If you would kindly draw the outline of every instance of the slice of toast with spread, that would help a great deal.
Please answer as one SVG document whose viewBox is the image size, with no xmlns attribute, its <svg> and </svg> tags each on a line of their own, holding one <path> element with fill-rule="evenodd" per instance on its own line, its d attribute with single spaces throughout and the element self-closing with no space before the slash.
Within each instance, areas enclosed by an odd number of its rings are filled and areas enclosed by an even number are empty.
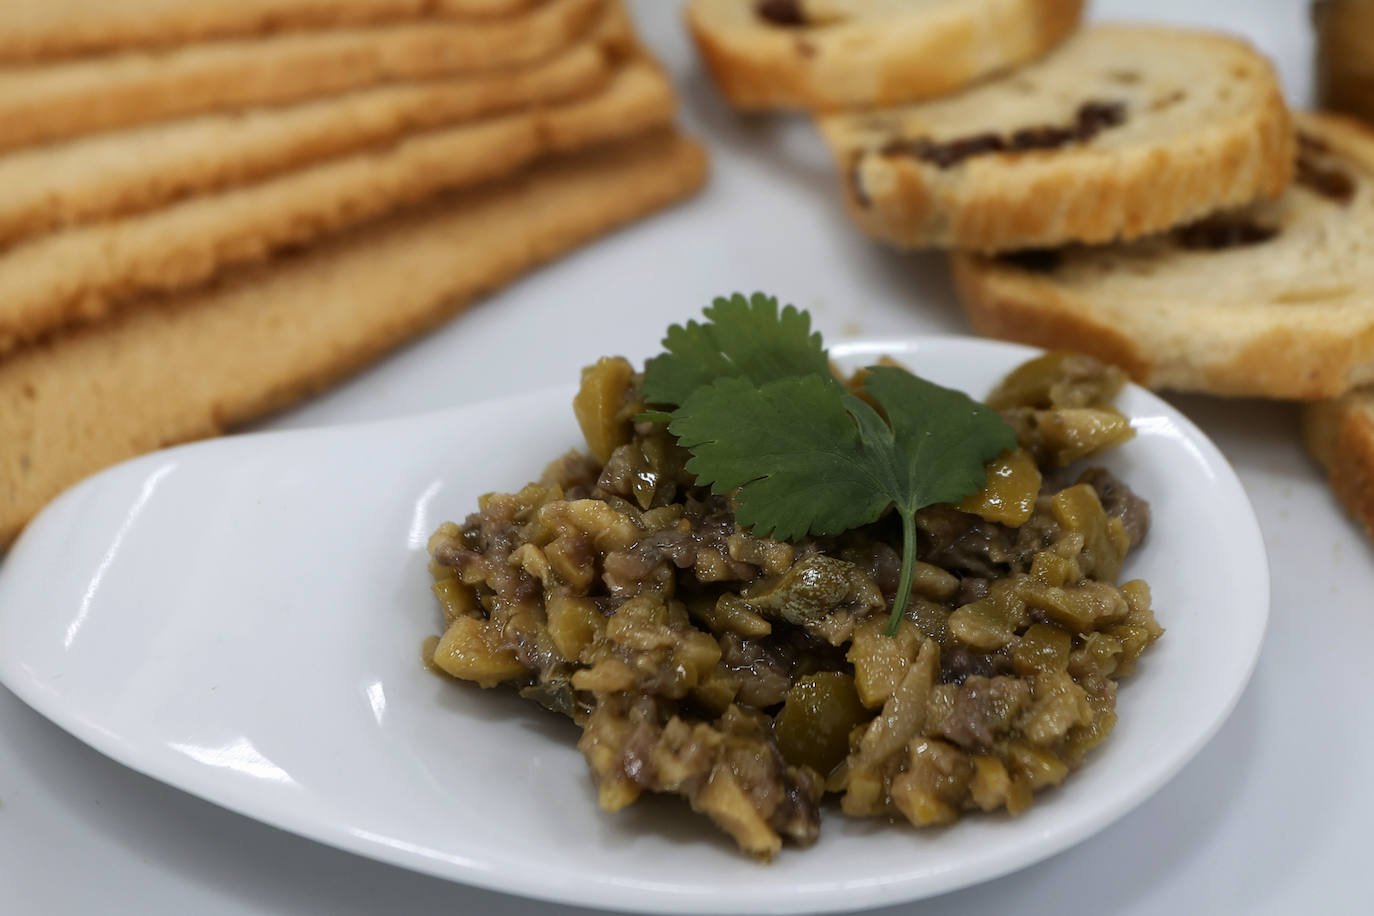
<svg viewBox="0 0 1374 916">
<path fill-rule="evenodd" d="M 1291 179 L 1294 136 L 1278 80 L 1271 63 L 1242 40 L 1207 32 L 1129 25 L 1100 25 L 1083 29 L 1039 62 L 946 98 L 891 109 L 830 115 L 820 122 L 844 180 L 850 213 L 871 236 L 902 246 L 992 251 L 1132 239 L 1194 220 L 1214 211 L 1277 195 Z"/>
<path fill-rule="evenodd" d="M 894 105 L 945 94 L 987 75 L 1026 63 L 1049 50 L 1077 26 L 1084 0 L 692 0 L 687 9 L 688 25 L 716 84 L 731 104 L 740 109 L 799 108 L 822 110 Z"/>
<path fill-rule="evenodd" d="M 1298 114 L 1299 151 L 1295 182 L 1277 199 L 1218 214 L 1162 234 L 1124 244 L 1021 252 L 1002 256 L 955 253 L 952 261 L 957 288 L 975 329 L 988 335 L 1048 347 L 1082 350 L 1125 367 L 1138 382 L 1154 387 L 1233 395 L 1297 399 L 1328 398 L 1374 380 L 1374 131 L 1359 122 L 1331 115 Z"/>
</svg>

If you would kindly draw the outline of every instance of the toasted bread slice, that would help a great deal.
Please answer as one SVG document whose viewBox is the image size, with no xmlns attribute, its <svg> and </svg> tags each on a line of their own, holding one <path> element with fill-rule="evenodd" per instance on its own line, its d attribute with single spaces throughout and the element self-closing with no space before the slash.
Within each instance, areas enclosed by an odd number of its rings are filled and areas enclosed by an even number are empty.
<svg viewBox="0 0 1374 916">
<path fill-rule="evenodd" d="M 238 273 L 210 290 L 149 301 L 97 325 L 72 329 L 0 360 L 0 550 L 31 515 L 60 490 L 106 465 L 167 445 L 210 436 L 317 391 L 458 312 L 476 297 L 620 224 L 661 208 L 698 188 L 706 173 L 701 147 L 666 130 L 621 144 L 554 160 L 490 186 L 433 200 L 423 206 L 337 236 L 305 253 Z"/>
<path fill-rule="evenodd" d="M 956 284 L 974 327 L 982 333 L 1041 346 L 1082 350 L 1125 367 L 1137 381 L 1152 387 L 1293 399 L 1328 398 L 1374 380 L 1374 132 L 1357 122 L 1330 115 L 1302 114 L 1297 117 L 1302 147 L 1295 183 L 1277 199 L 1222 214 L 1168 233 L 1126 244 L 1034 252 L 998 257 L 958 254 L 952 256 Z"/>
<path fill-rule="evenodd" d="M 693 0 L 687 8 L 687 23 L 717 85 L 731 104 L 742 109 L 789 108 L 831 109 L 894 105 L 945 94 L 987 75 L 1025 63 L 1049 50 L 1077 26 L 1084 0 L 752 0 Z"/>
<path fill-rule="evenodd" d="M 1374 388 L 1362 388 L 1337 398 L 1308 404 L 1303 410 L 1303 439 L 1309 451 L 1325 469 L 1337 499 L 1354 520 L 1374 539 Z"/>
<path fill-rule="evenodd" d="M 948 247 L 986 251 L 1132 239 L 1198 218 L 1215 210 L 1277 195 L 1290 180 L 1293 164 L 1293 130 L 1274 69 L 1266 59 L 1239 39 L 1205 32 L 1127 25 L 1100 25 L 1082 30 L 1038 63 L 944 99 L 880 111 L 831 115 L 820 122 L 842 174 L 852 215 L 871 236 L 902 246 Z"/>
<path fill-rule="evenodd" d="M 251 263 L 446 190 L 474 185 L 513 173 L 545 154 L 570 151 L 615 140 L 670 123 L 676 106 L 671 86 L 656 66 L 645 59 L 623 64 L 604 91 L 562 106 L 537 108 L 463 125 L 412 135 L 389 148 L 336 158 L 262 182 L 182 201 L 166 208 L 50 234 L 17 245 L 0 255 L 0 353 L 73 321 L 98 319 L 117 305 L 145 293 L 189 289 L 228 267 Z"/>
<path fill-rule="evenodd" d="M 262 35 L 288 29 L 365 25 L 417 18 L 428 15 L 467 17 L 514 15 L 531 7 L 540 0 L 192 0 L 9 0 L 0 6 L 0 62 L 28 61 L 141 47 L 153 47 L 218 38 Z"/>
<path fill-rule="evenodd" d="M 605 10 L 604 0 L 550 0 L 520 16 L 464 21 L 426 20 L 383 26 L 285 33 L 256 39 L 230 39 L 176 47 L 159 52 L 131 51 L 54 63 L 0 68 L 0 149 L 8 149 L 139 124 L 253 105 L 283 104 L 389 82 L 437 78 L 525 64 L 548 57 L 579 39 Z"/>
<path fill-rule="evenodd" d="M 0 247 L 48 231 L 149 210 L 184 198 L 257 181 L 333 157 L 394 143 L 406 135 L 531 106 L 558 104 L 602 90 L 613 73 L 613 63 L 596 42 L 580 43 L 545 62 L 462 77 L 387 85 L 295 104 L 209 114 L 180 120 L 131 128 L 0 154 Z"/>
</svg>

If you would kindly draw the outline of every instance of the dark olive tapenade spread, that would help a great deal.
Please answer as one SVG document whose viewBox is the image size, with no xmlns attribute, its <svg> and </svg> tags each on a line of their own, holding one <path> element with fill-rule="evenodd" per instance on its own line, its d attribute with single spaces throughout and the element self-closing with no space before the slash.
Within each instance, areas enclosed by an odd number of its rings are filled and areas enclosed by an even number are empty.
<svg viewBox="0 0 1374 916">
<path fill-rule="evenodd" d="M 958 505 L 938 504 L 920 510 L 912 595 L 895 636 L 884 635 L 900 572 L 899 532 L 892 516 L 842 535 L 785 542 L 755 536 L 737 524 L 731 499 L 702 488 L 685 468 L 685 452 L 662 423 L 640 422 L 642 376 L 623 360 L 609 358 L 586 370 L 575 409 L 594 456 L 565 455 L 519 492 L 488 494 L 462 524 L 444 523 L 430 539 L 431 572 L 444 615 L 444 633 L 430 648 L 438 669 L 485 687 L 505 685 L 576 722 L 603 809 L 618 810 L 647 792 L 676 793 L 755 857 L 770 858 L 785 843 L 808 845 L 819 835 L 821 798 L 833 792 L 847 816 L 901 818 L 919 826 L 949 823 L 967 811 L 1024 811 L 1036 790 L 1061 783 L 1114 726 L 1117 682 L 1160 634 L 1143 581 L 1117 582 L 1128 553 L 1147 536 L 1149 508 L 1127 485 L 1101 469 L 1069 473 L 1068 466 L 1131 437 L 1129 422 L 1110 405 L 1125 376 L 1086 357 L 1052 354 L 1014 371 L 988 400 L 1015 431 L 1019 446 L 990 463 L 985 488 Z"/>
</svg>

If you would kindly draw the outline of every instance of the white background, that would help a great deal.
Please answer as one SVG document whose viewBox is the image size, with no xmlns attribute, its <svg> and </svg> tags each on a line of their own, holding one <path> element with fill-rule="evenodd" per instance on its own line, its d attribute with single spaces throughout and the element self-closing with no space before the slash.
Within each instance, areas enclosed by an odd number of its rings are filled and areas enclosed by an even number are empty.
<svg viewBox="0 0 1374 916">
<path fill-rule="evenodd" d="M 1100 835 L 1037 866 L 975 888 L 879 914 L 1090 913 L 1367 913 L 1374 815 L 1374 721 L 1366 701 L 1374 692 L 1374 548 L 1340 513 L 1298 442 L 1297 411 L 1292 406 L 1187 396 L 1171 398 L 1213 437 L 1236 467 L 1256 507 L 1271 559 L 1274 596 L 1269 636 L 1251 685 L 1220 734 L 1161 792 Z M 638 359 L 654 351 L 664 328 L 726 291 L 764 289 L 811 310 L 827 337 L 967 331 L 938 256 L 891 253 L 865 240 L 846 222 L 831 165 L 805 118 L 735 118 L 715 96 L 690 52 L 674 2 L 641 0 L 633 3 L 645 40 L 665 60 L 683 95 L 683 121 L 713 152 L 714 176 L 706 191 L 685 205 L 583 250 L 488 298 L 449 325 L 336 390 L 264 425 L 280 429 L 410 413 L 568 381 L 595 354 L 617 351 Z M 589 912 L 478 891 L 364 860 L 261 826 L 108 762 L 0 690 L 0 913 L 294 914 L 463 913 L 560 915 Z M 1310 103 L 1311 30 L 1303 0 L 1098 0 L 1095 16 L 1196 22 L 1243 33 L 1275 58 L 1294 103 Z M 1206 556 L 1191 574 L 1208 576 Z"/>
</svg>

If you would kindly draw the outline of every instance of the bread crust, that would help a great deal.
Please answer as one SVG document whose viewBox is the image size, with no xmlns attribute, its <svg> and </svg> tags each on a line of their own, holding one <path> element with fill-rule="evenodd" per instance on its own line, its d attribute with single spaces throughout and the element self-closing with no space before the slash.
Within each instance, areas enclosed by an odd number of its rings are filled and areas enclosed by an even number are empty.
<svg viewBox="0 0 1374 916">
<path fill-rule="evenodd" d="M 1374 390 L 1365 389 L 1336 399 L 1317 402 L 1306 406 L 1302 418 L 1303 439 L 1307 449 L 1326 471 L 1334 494 L 1347 513 L 1374 539 Z"/>
<path fill-rule="evenodd" d="M 193 198 L 164 209 L 41 237 L 0 255 L 0 353 L 74 321 L 97 320 L 128 299 L 144 293 L 185 289 L 204 282 L 226 267 L 262 261 L 284 248 L 306 244 L 321 236 L 444 191 L 504 177 L 548 153 L 565 152 L 619 139 L 671 122 L 676 106 L 671 86 L 654 64 L 642 59 L 622 66 L 604 92 L 560 106 L 540 108 L 407 137 L 390 149 L 364 151 L 223 193 Z"/>
<path fill-rule="evenodd" d="M 0 361 L 0 551 L 28 519 L 60 490 L 103 467 L 156 448 L 220 433 L 318 391 L 465 308 L 474 298 L 592 238 L 680 199 L 700 186 L 706 175 L 705 152 L 695 143 L 665 129 L 621 144 L 549 161 L 499 183 L 437 200 L 336 237 L 302 254 L 241 271 L 208 290 L 149 300 L 98 325 L 71 329 Z"/>
<path fill-rule="evenodd" d="M 603 0 L 548 0 L 523 16 L 465 22 L 423 21 L 380 27 L 289 33 L 251 41 L 229 40 L 177 47 L 158 54 L 131 52 L 43 65 L 0 68 L 0 151 L 133 125 L 246 106 L 283 104 L 389 82 L 452 76 L 543 60 L 584 35 L 603 11 Z"/>
<path fill-rule="evenodd" d="M 1285 327 L 1246 336 L 1245 342 L 1222 360 L 1200 365 L 1176 354 L 1161 354 L 1148 330 L 1114 323 L 1082 307 L 1082 301 L 1053 288 L 998 272 L 973 256 L 958 254 L 951 256 L 955 285 L 972 327 L 982 335 L 1053 349 L 1068 349 L 1087 353 L 1125 368 L 1136 382 L 1149 388 L 1204 392 L 1212 395 L 1308 400 L 1334 397 L 1374 375 L 1374 315 L 1370 326 L 1355 332 L 1304 330 L 1300 335 Z"/>
<path fill-rule="evenodd" d="M 1235 215 L 1280 226 L 1278 237 L 1255 247 L 1209 252 L 1183 252 L 1168 236 L 1104 249 L 1070 248 L 1057 255 L 1061 263 L 1045 271 L 1028 270 L 1004 259 L 966 253 L 951 255 L 955 286 L 974 328 L 987 335 L 1044 347 L 1082 350 L 1122 366 L 1142 385 L 1223 395 L 1309 400 L 1334 397 L 1374 379 L 1374 270 L 1366 250 L 1374 234 L 1374 132 L 1352 121 L 1328 115 L 1301 114 L 1297 120 L 1303 133 L 1328 147 L 1355 182 L 1352 199 L 1345 204 L 1327 200 L 1299 184 L 1272 204 L 1258 204 Z M 1267 267 L 1283 278 L 1284 290 L 1266 277 L 1250 275 Z M 1326 260 L 1312 253 L 1328 240 Z"/>
<path fill-rule="evenodd" d="M 211 114 L 191 119 L 127 129 L 0 155 L 0 240 L 0 247 L 46 232 L 145 211 L 193 196 L 257 181 L 334 157 L 393 143 L 408 134 L 471 121 L 530 106 L 564 103 L 603 89 L 614 70 L 602 48 L 584 41 L 551 59 L 531 66 L 465 77 L 384 86 L 296 105 Z"/>
<path fill-rule="evenodd" d="M 1244 42 L 1226 36 L 1147 27 L 1096 26 L 1081 33 L 1036 67 L 1044 80 L 1070 81 L 1065 72 L 1094 56 L 1105 56 L 1092 45 L 1137 43 L 1148 45 L 1166 68 L 1168 47 L 1178 44 L 1232 61 L 1228 66 L 1245 68 L 1253 85 L 1248 103 L 1233 105 L 1220 117 L 1159 136 L 1135 135 L 1115 146 L 1111 129 L 1087 141 L 1050 149 L 980 155 L 946 167 L 883 149 L 883 136 L 866 129 L 863 115 L 834 116 L 820 123 L 844 174 L 847 209 L 867 235 L 902 247 L 935 247 L 990 251 L 1133 239 L 1196 219 L 1210 212 L 1278 195 L 1292 178 L 1294 151 L 1292 123 L 1273 66 Z M 968 117 L 955 103 L 967 97 L 970 110 L 989 97 L 1004 100 L 1022 83 L 1034 81 L 1036 74 L 1026 70 L 983 85 L 934 108 L 916 106 L 877 114 L 872 123 L 886 117 L 898 132 L 907 121 L 938 130 L 941 117 Z M 1163 117 L 1143 102 L 1124 114 L 1140 121 L 1139 134 Z M 1144 94 L 1130 87 L 1106 85 L 1085 92 Z M 1082 73 L 1085 86 L 1101 74 Z M 996 125 L 1007 132 L 1029 125 Z"/>
<path fill-rule="evenodd" d="M 216 39 L 269 35 L 285 30 L 382 24 L 428 16 L 493 17 L 516 15 L 532 7 L 542 0 L 194 0 L 68 0 L 26 3 L 14 1 L 0 5 L 0 62 L 28 62 L 138 48 L 149 48 Z"/>
<path fill-rule="evenodd" d="M 999 281 L 984 264 L 969 256 L 956 254 L 951 259 L 955 288 L 973 328 L 982 335 L 1052 349 L 1080 351 L 1121 367 L 1138 383 L 1148 384 L 1153 365 L 1130 336 L 1073 308 L 1054 289 L 1037 289 L 1032 292 L 1021 286 Z"/>
<path fill-rule="evenodd" d="M 741 0 L 694 0 L 686 9 L 686 20 L 700 53 L 720 91 L 734 107 L 744 110 L 777 109 L 808 109 L 820 111 L 892 105 L 946 94 L 978 79 L 1037 58 L 1060 42 L 1078 25 L 1084 0 L 962 0 L 943 9 L 813 27 L 783 28 L 762 21 Z"/>
</svg>

